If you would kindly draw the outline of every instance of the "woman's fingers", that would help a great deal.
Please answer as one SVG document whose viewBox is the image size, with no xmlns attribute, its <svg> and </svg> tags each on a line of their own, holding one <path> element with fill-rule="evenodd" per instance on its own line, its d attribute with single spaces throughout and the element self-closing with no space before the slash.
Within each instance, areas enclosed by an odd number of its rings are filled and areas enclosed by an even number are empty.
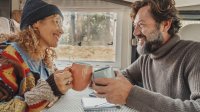
<svg viewBox="0 0 200 112">
<path fill-rule="evenodd" d="M 71 85 L 72 79 L 73 81 L 72 75 L 68 68 L 63 69 L 65 70 L 59 70 L 54 73 L 54 79 L 58 88 L 60 91 L 61 92 L 64 94 L 66 91 L 72 87 L 72 83 Z"/>
</svg>

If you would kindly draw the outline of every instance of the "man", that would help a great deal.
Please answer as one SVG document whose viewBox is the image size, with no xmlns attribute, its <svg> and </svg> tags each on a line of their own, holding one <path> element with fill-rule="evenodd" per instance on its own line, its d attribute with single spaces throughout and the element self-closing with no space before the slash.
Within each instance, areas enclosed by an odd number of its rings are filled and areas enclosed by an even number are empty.
<svg viewBox="0 0 200 112">
<path fill-rule="evenodd" d="M 180 38 L 177 34 L 180 27 L 180 21 L 176 14 L 175 4 L 174 0 L 143 0 L 141 1 L 136 1 L 133 5 L 133 17 L 134 30 L 133 35 L 137 38 L 138 42 L 137 50 L 141 56 L 133 63 L 126 69 L 121 73 L 126 76 L 126 78 L 121 75 L 118 71 L 116 79 L 100 78 L 95 80 L 95 83 L 100 84 L 106 86 L 101 86 L 93 85 L 93 89 L 97 91 L 97 93 L 105 97 L 109 102 L 117 104 L 124 104 L 141 112 L 200 112 L 200 48 L 200 43 L 189 41 L 180 40 Z M 134 81 L 142 81 L 144 88 L 130 83 Z"/>
</svg>

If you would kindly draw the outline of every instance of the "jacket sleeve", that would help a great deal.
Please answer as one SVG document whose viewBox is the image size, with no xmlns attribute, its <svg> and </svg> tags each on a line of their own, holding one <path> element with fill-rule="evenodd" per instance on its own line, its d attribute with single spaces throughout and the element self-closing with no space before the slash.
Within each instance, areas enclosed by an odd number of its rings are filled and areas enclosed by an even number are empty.
<svg viewBox="0 0 200 112">
<path fill-rule="evenodd" d="M 26 103 L 24 101 L 23 97 L 18 95 L 17 94 L 19 87 L 19 85 L 17 83 L 17 78 L 14 73 L 14 67 L 10 64 L 3 64 L 1 61 L 0 66 L 0 103 L 0 110 L 7 112 L 8 111 L 16 111 L 14 110 L 20 111 L 24 111 L 26 107 Z"/>
<path fill-rule="evenodd" d="M 38 80 L 37 85 L 29 91 L 25 92 L 24 96 L 25 100 L 25 101 L 27 104 L 29 108 L 29 111 L 39 111 L 44 109 L 49 103 L 54 101 L 54 100 L 58 98 L 54 95 L 52 90 L 50 86 L 46 81 L 42 80 Z"/>
<path fill-rule="evenodd" d="M 136 85 L 134 84 L 138 85 L 139 82 L 142 82 L 142 78 L 140 64 L 142 60 L 142 57 L 139 57 L 138 59 L 125 69 L 121 71 L 123 72 L 122 73 L 132 84 Z"/>
<path fill-rule="evenodd" d="M 15 111 L 22 112 L 25 110 L 30 112 L 33 111 L 38 111 L 36 112 L 43 110 L 48 104 L 56 99 L 56 97 L 53 92 L 51 87 L 46 81 L 42 80 L 38 80 L 38 81 L 35 87 L 32 88 L 26 87 L 28 85 L 29 81 L 27 77 L 21 79 L 16 75 L 15 68 L 12 64 L 6 64 L 1 62 L 0 65 L 0 110 L 3 111 L 7 112 L 11 112 Z M 26 88 L 25 92 L 22 94 L 21 95 L 20 91 L 25 88 Z"/>
<path fill-rule="evenodd" d="M 199 112 L 200 110 L 200 95 L 197 95 L 195 96 L 199 98 L 195 98 L 197 99 L 192 98 L 184 101 L 178 98 L 174 99 L 170 97 L 163 95 L 159 93 L 153 92 L 145 89 L 138 86 L 134 86 L 131 90 L 127 99 L 127 103 L 126 104 L 127 106 L 135 109 L 141 112 Z"/>
</svg>

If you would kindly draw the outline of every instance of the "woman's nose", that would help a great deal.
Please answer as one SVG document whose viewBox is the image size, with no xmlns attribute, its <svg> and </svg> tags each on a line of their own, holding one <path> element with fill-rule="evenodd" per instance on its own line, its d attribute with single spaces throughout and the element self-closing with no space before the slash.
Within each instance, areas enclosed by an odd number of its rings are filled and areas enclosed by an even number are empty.
<svg viewBox="0 0 200 112">
<path fill-rule="evenodd" d="M 59 33 L 62 34 L 64 33 L 63 27 L 59 27 Z"/>
</svg>

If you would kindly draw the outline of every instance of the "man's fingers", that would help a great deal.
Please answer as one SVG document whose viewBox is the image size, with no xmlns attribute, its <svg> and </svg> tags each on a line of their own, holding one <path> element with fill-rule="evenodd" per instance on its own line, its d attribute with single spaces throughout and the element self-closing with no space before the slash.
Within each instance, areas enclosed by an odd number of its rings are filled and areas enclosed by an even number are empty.
<svg viewBox="0 0 200 112">
<path fill-rule="evenodd" d="M 112 80 L 114 79 L 106 78 L 96 78 L 94 81 L 94 83 L 98 85 L 98 84 L 101 85 L 108 85 L 111 81 Z"/>
<path fill-rule="evenodd" d="M 95 84 L 93 84 L 93 89 L 99 94 L 104 94 L 108 92 L 109 92 L 110 89 L 106 86 L 98 86 Z"/>
<path fill-rule="evenodd" d="M 120 75 L 120 72 L 119 71 L 115 71 L 114 70 L 115 74 L 116 77 Z"/>
<path fill-rule="evenodd" d="M 95 93 L 97 97 L 101 98 L 105 98 L 106 96 L 106 94 L 101 93 L 103 94 L 99 93 Z"/>
<path fill-rule="evenodd" d="M 115 72 L 115 76 L 117 77 L 121 76 L 119 77 L 123 76 L 121 72 L 119 71 L 113 71 Z"/>
</svg>

